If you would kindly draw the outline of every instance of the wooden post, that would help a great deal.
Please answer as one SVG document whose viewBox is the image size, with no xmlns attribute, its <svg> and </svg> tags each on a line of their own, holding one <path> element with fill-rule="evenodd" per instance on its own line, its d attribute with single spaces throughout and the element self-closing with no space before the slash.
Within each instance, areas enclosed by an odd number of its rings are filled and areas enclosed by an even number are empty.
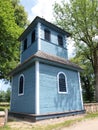
<svg viewBox="0 0 98 130">
<path fill-rule="evenodd" d="M 5 119 L 4 124 L 5 126 L 8 120 L 8 109 L 5 109 Z"/>
</svg>

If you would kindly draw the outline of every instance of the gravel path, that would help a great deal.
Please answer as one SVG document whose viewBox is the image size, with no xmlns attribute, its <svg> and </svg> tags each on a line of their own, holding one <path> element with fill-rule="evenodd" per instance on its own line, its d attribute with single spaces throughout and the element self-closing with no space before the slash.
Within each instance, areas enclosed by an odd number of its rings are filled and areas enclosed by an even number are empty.
<svg viewBox="0 0 98 130">
<path fill-rule="evenodd" d="M 46 126 L 50 124 L 54 124 L 62 122 L 67 120 L 81 118 L 84 116 L 82 115 L 78 116 L 74 116 L 70 117 L 59 118 L 47 120 L 39 121 L 35 123 L 33 123 L 22 121 L 16 120 L 18 121 L 10 122 L 7 124 L 14 130 L 14 127 L 15 128 L 19 128 L 17 129 L 24 128 L 20 130 L 26 130 L 24 129 L 30 130 L 28 129 L 33 127 L 31 126 L 41 126 L 45 125 L 43 126 L 47 125 Z M 95 119 L 86 119 L 80 122 L 78 122 L 73 125 L 72 126 L 59 129 L 55 129 L 58 130 L 98 130 L 98 118 L 93 118 Z"/>
<path fill-rule="evenodd" d="M 98 130 L 98 118 L 94 118 L 96 119 L 91 119 L 83 121 L 74 125 L 67 128 L 63 128 L 60 130 Z"/>
</svg>

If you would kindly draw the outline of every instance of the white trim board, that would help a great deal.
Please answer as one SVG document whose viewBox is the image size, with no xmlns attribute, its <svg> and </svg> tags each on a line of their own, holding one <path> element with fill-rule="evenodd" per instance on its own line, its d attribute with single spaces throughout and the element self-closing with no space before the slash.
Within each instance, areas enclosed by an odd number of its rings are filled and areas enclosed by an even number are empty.
<svg viewBox="0 0 98 130">
<path fill-rule="evenodd" d="M 35 63 L 35 112 L 36 114 L 40 114 L 39 107 L 39 62 L 37 60 Z"/>
<path fill-rule="evenodd" d="M 38 23 L 37 27 L 38 29 L 38 50 L 41 50 L 41 44 L 40 40 L 41 32 L 41 23 Z"/>
<path fill-rule="evenodd" d="M 83 105 L 83 101 L 82 92 L 81 82 L 80 77 L 80 73 L 78 72 L 79 85 L 80 91 L 81 101 L 82 105 L 82 109 L 84 109 Z"/>
</svg>

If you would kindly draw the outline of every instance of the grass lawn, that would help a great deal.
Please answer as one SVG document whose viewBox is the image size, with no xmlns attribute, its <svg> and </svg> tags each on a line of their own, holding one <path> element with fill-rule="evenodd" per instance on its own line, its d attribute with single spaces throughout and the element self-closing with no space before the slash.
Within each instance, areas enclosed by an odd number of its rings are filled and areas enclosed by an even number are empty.
<svg viewBox="0 0 98 130">
<path fill-rule="evenodd" d="M 1 130 L 56 130 L 54 129 L 59 130 L 62 128 L 67 127 L 69 127 L 71 125 L 76 124 L 74 123 L 80 122 L 86 119 L 92 119 L 98 117 L 98 113 L 89 113 L 85 115 L 83 116 L 85 117 L 80 117 L 75 119 L 71 119 L 66 121 L 62 121 L 62 122 L 49 125 L 50 124 L 46 125 L 41 125 L 43 124 L 39 125 L 34 125 L 26 124 L 28 125 L 24 124 L 22 124 L 24 125 L 17 128 L 17 124 L 16 127 L 12 128 L 9 124 L 9 122 L 5 127 L 1 128 L 0 129 Z"/>
</svg>

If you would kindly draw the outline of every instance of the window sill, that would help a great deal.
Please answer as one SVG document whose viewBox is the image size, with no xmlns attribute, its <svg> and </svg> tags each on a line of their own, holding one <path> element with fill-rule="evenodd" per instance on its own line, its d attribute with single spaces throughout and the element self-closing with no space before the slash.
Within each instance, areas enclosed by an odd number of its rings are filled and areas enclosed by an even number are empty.
<svg viewBox="0 0 98 130">
<path fill-rule="evenodd" d="M 58 92 L 58 94 L 68 94 L 68 92 Z"/>
<path fill-rule="evenodd" d="M 17 95 L 19 96 L 23 96 L 25 94 L 23 93 L 19 94 Z"/>
</svg>

